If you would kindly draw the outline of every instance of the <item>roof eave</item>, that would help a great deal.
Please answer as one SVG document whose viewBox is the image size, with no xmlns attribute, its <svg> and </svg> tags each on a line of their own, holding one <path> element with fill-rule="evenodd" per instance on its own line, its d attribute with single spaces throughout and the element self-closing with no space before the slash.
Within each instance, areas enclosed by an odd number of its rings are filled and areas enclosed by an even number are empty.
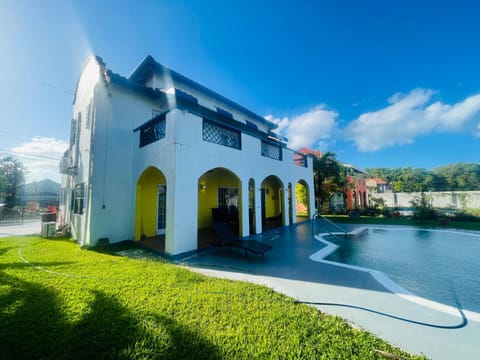
<svg viewBox="0 0 480 360">
<path fill-rule="evenodd" d="M 139 82 L 144 80 L 146 75 L 151 71 L 162 74 L 167 73 L 175 80 L 200 91 L 232 107 L 265 125 L 270 130 L 274 130 L 278 128 L 278 125 L 270 121 L 237 103 L 196 82 L 157 62 L 152 56 L 148 55 L 144 59 L 134 70 L 127 79 L 134 82 Z"/>
</svg>

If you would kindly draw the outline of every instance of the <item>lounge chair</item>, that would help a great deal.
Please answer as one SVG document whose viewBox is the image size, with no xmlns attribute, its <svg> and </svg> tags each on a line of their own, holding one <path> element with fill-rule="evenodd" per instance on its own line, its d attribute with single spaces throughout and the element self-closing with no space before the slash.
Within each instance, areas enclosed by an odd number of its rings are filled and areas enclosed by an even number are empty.
<svg viewBox="0 0 480 360">
<path fill-rule="evenodd" d="M 213 245 L 217 246 L 217 255 L 221 247 L 226 247 L 243 249 L 247 258 L 250 263 L 251 261 L 248 252 L 251 252 L 260 255 L 264 258 L 264 253 L 269 250 L 273 249 L 273 246 L 256 240 L 242 240 L 237 237 L 231 228 L 229 224 L 224 222 L 222 222 L 213 224 L 214 231 L 218 236 L 218 241 L 213 243 Z"/>
</svg>

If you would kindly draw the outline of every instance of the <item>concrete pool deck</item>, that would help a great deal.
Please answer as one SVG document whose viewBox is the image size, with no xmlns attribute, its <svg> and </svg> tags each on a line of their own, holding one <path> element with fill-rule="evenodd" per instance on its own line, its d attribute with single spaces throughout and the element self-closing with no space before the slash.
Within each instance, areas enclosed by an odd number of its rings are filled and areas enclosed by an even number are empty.
<svg viewBox="0 0 480 360">
<path fill-rule="evenodd" d="M 199 253 L 184 259 L 181 263 L 192 270 L 206 275 L 251 282 L 267 286 L 275 290 L 316 307 L 323 312 L 342 317 L 350 323 L 366 330 L 411 353 L 423 354 L 432 359 L 478 359 L 478 340 L 480 336 L 480 323 L 478 314 L 469 312 L 463 313 L 434 302 L 411 301 L 410 295 L 392 293 L 388 288 L 395 290 L 395 286 L 384 286 L 378 281 L 377 274 L 324 262 L 312 261 L 311 256 L 328 246 L 314 238 L 314 234 L 337 231 L 333 228 L 327 229 L 328 225 L 320 225 L 306 222 L 295 226 L 277 229 L 255 237 L 274 246 L 273 250 L 265 254 L 265 259 L 253 257 L 250 264 L 242 251 L 221 249 L 218 256 L 215 249 Z M 345 226 L 348 231 L 354 228 Z"/>
</svg>

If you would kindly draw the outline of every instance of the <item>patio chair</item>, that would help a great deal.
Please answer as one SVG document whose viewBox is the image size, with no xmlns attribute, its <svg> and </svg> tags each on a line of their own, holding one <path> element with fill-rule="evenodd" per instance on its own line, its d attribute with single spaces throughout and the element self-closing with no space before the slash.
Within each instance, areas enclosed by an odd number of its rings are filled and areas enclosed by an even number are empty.
<svg viewBox="0 0 480 360">
<path fill-rule="evenodd" d="M 243 249 L 247 258 L 250 264 L 251 260 L 248 253 L 251 252 L 255 254 L 260 255 L 264 258 L 264 253 L 274 248 L 272 246 L 261 241 L 253 240 L 243 240 L 238 238 L 231 228 L 229 224 L 224 222 L 223 222 L 213 224 L 213 228 L 215 232 L 218 236 L 218 241 L 214 242 L 213 245 L 217 246 L 217 255 L 221 247 L 238 248 Z"/>
</svg>

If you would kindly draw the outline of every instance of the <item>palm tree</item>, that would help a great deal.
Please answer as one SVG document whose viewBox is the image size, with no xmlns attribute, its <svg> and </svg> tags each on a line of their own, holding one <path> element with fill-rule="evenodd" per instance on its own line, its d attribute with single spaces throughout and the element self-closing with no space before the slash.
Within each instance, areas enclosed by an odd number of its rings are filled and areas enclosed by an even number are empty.
<svg viewBox="0 0 480 360">
<path fill-rule="evenodd" d="M 327 152 L 314 159 L 314 181 L 316 204 L 317 211 L 321 209 L 328 208 L 328 202 L 332 194 L 339 191 L 345 192 L 346 186 L 347 184 L 344 167 L 337 161 L 334 153 L 330 152 Z"/>
</svg>

